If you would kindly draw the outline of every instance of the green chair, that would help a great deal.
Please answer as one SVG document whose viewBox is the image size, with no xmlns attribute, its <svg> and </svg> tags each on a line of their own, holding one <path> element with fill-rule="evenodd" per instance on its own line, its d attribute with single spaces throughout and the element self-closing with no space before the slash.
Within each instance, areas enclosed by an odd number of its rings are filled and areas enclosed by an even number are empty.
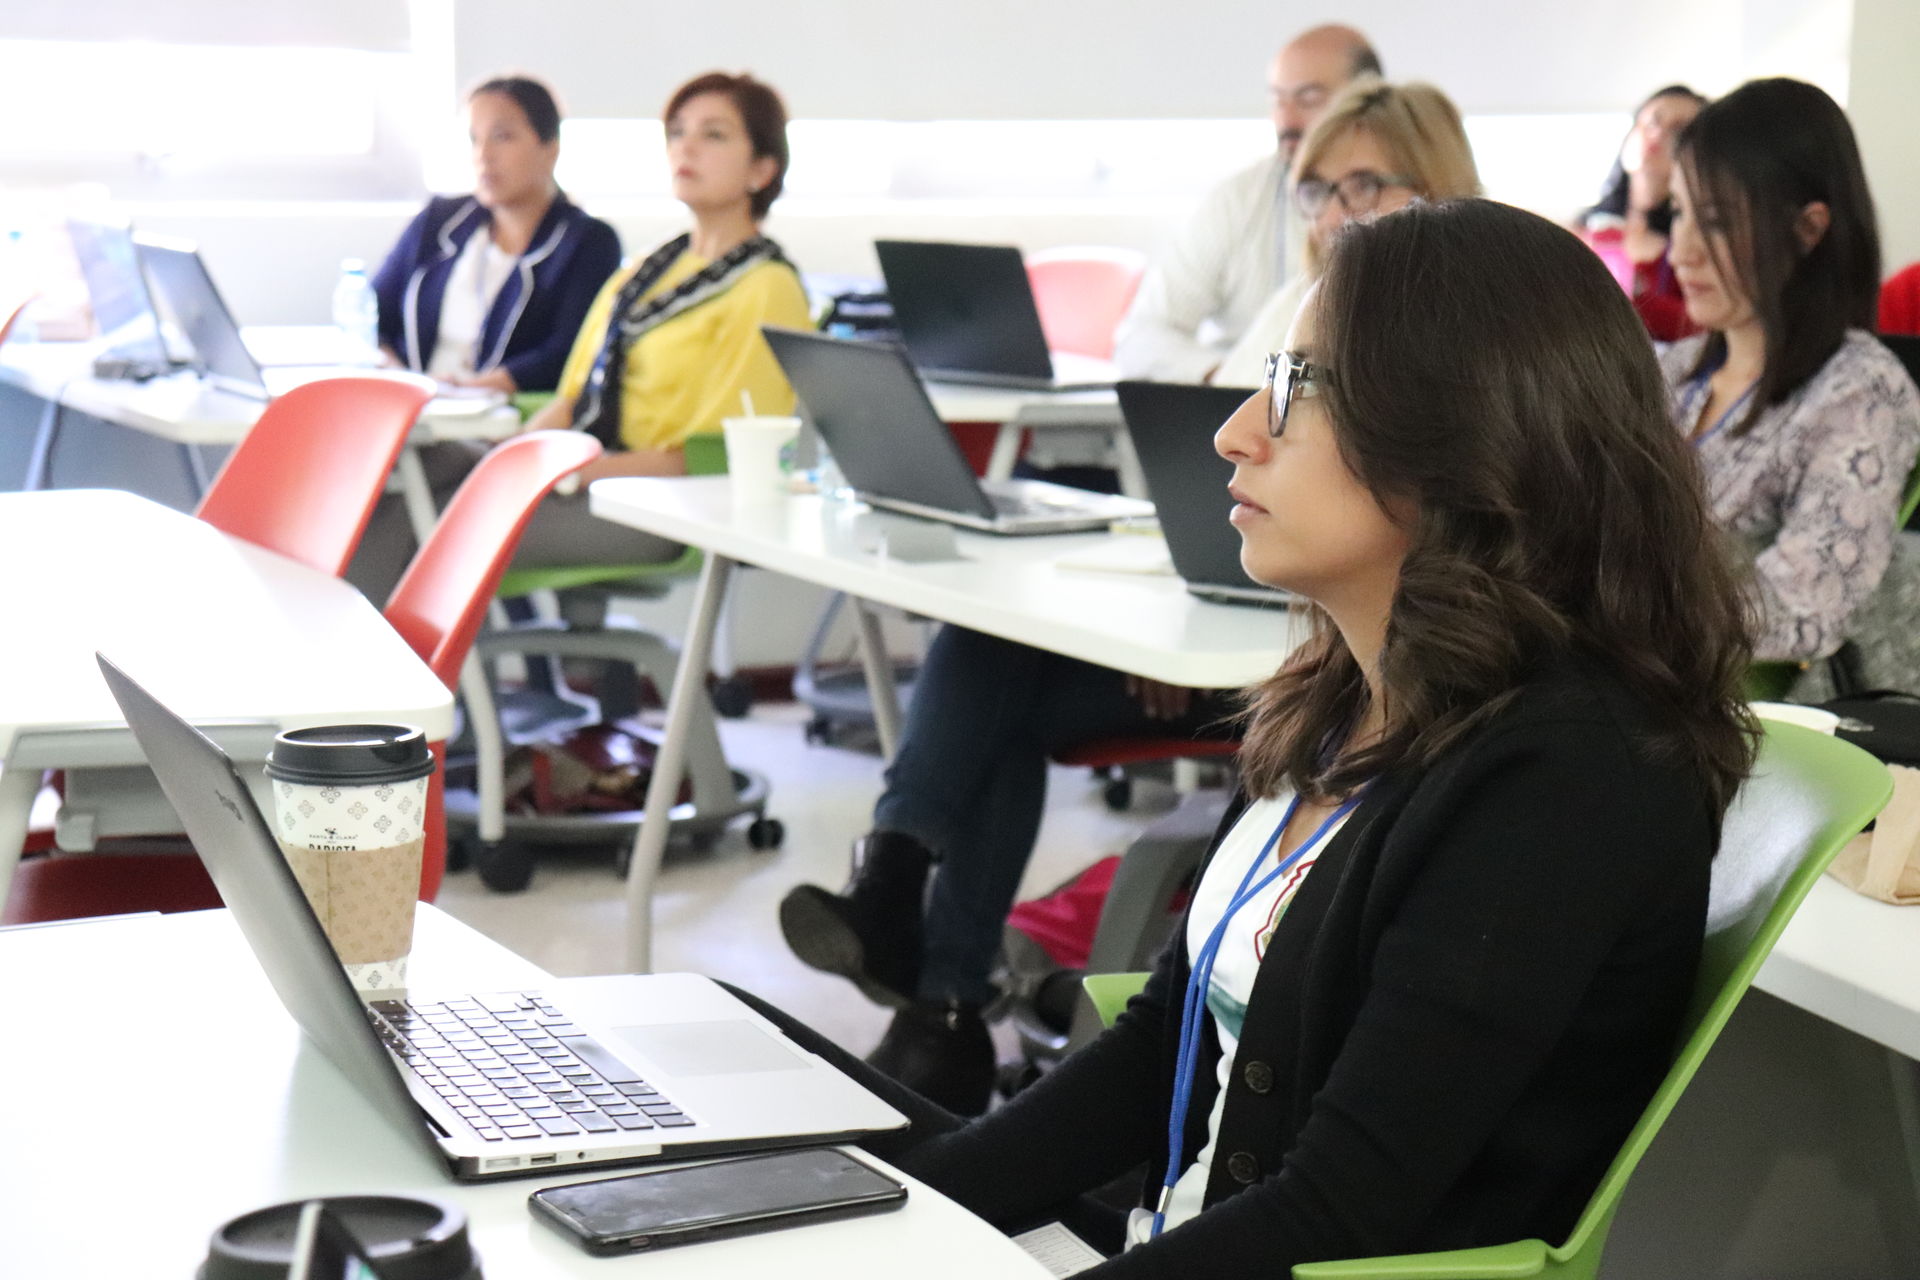
<svg viewBox="0 0 1920 1280">
<path fill-rule="evenodd" d="M 1302 1264 L 1293 1269 L 1294 1280 L 1493 1280 L 1510 1277 L 1551 1277 L 1555 1280 L 1591 1280 L 1598 1275 L 1605 1240 L 1628 1180 L 1801 902 L 1837 852 L 1878 813 L 1892 792 L 1886 767 L 1858 748 L 1802 727 L 1768 722 L 1756 770 L 1729 809 L 1713 871 L 1705 944 L 1683 1039 L 1669 1072 L 1616 1156 L 1565 1244 L 1554 1246 L 1538 1239 L 1453 1251 Z M 1109 1023 L 1145 982 L 1146 974 L 1107 974 L 1085 979 L 1087 995 Z"/>
<path fill-rule="evenodd" d="M 471 834 L 461 847 L 487 887 L 507 893 L 525 888 L 532 875 L 534 846 L 544 843 L 602 843 L 617 840 L 634 816 L 597 814 L 511 817 L 505 813 L 505 739 L 526 738 L 530 728 L 510 709 L 500 732 L 482 730 L 480 698 L 469 698 L 475 721 L 478 779 L 475 793 L 449 795 L 450 816 Z M 784 834 L 780 824 L 764 815 L 769 789 L 763 776 L 733 770 L 725 759 L 711 707 L 701 706 L 691 725 L 687 749 L 688 803 L 674 808 L 675 828 L 701 843 L 709 841 L 735 817 L 750 813 L 749 841 L 757 848 L 777 847 Z M 679 654 L 661 637 L 633 627 L 577 628 L 554 622 L 534 622 L 487 632 L 477 639 L 474 653 L 490 672 L 492 661 L 507 654 L 614 661 L 629 664 L 664 693 L 671 685 Z M 551 593 L 591 591 L 626 598 L 663 596 L 674 581 L 697 574 L 703 559 L 698 549 L 689 547 L 671 560 L 633 564 L 602 563 L 511 569 L 502 577 L 497 595 L 504 599 Z M 724 441 L 717 433 L 691 436 L 685 446 L 688 475 L 724 474 L 726 467 Z M 551 399 L 551 393 L 521 393 L 512 400 L 525 420 Z M 542 737 L 568 727 L 546 707 L 536 717 Z M 591 715 L 581 710 L 570 723 L 583 723 Z"/>
</svg>

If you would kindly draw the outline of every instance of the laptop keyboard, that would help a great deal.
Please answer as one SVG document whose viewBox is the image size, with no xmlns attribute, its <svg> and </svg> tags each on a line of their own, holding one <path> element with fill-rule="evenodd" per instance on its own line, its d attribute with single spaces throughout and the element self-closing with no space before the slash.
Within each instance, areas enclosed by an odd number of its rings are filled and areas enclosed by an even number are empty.
<svg viewBox="0 0 1920 1280">
<path fill-rule="evenodd" d="M 500 993 L 433 1003 L 377 1000 L 368 1007 L 383 1041 L 488 1142 L 687 1127 L 696 1122 L 538 993 Z"/>
</svg>

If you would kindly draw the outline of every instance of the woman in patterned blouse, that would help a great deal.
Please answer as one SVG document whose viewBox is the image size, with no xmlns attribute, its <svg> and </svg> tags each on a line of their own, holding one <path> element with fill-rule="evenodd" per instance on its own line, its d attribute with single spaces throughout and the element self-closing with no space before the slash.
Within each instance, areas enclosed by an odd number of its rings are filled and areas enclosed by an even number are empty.
<svg viewBox="0 0 1920 1280">
<path fill-rule="evenodd" d="M 1703 110 L 1679 141 L 1674 179 L 1675 216 L 1670 256 L 1692 320 L 1707 332 L 1674 345 L 1663 357 L 1675 421 L 1698 451 L 1714 517 L 1752 556 L 1759 621 L 1755 657 L 1804 661 L 1830 655 L 1846 640 L 1850 618 L 1879 584 L 1892 555 L 1898 507 L 1920 446 L 1920 394 L 1896 358 L 1871 335 L 1880 263 L 1874 211 L 1852 131 L 1838 104 L 1816 86 L 1784 78 L 1751 82 Z"/>
</svg>

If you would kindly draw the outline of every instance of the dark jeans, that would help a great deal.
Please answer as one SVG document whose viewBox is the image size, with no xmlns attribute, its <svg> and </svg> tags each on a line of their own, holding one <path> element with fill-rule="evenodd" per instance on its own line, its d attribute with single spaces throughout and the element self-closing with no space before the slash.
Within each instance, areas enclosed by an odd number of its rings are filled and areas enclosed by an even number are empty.
<svg viewBox="0 0 1920 1280">
<path fill-rule="evenodd" d="M 874 827 L 912 836 L 940 857 L 928 905 L 920 997 L 984 1003 L 994 996 L 990 976 L 1004 924 L 1034 846 L 1043 812 L 1048 758 L 1059 749 L 1100 738 L 1133 735 L 1229 736 L 1221 720 L 1233 708 L 1229 696 L 1197 696 L 1185 716 L 1175 721 L 1149 720 L 1116 671 L 953 626 L 938 631 L 920 669 L 896 756 L 886 772 L 886 787 L 874 810 Z"/>
<path fill-rule="evenodd" d="M 876 1135 L 857 1144 L 860 1148 L 912 1174 L 916 1149 L 931 1139 L 956 1131 L 968 1123 L 874 1068 L 782 1010 L 741 989 L 724 983 L 720 984 L 773 1023 L 802 1050 L 814 1054 L 907 1117 L 909 1124 L 905 1129 Z M 1021 1222 L 996 1224 L 1013 1234 L 1053 1221 L 1063 1222 L 1090 1245 L 1110 1256 L 1120 1251 L 1125 1239 L 1125 1214 L 1089 1195 L 1044 1210 Z"/>
</svg>

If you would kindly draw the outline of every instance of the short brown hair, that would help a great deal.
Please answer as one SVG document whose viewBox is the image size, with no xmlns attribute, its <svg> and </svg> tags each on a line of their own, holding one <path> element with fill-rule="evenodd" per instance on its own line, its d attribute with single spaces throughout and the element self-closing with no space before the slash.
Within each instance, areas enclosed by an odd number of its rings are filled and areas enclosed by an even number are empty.
<svg viewBox="0 0 1920 1280">
<path fill-rule="evenodd" d="M 1480 179 L 1459 110 L 1443 92 L 1426 83 L 1390 84 L 1368 76 L 1349 83 L 1302 139 L 1292 172 L 1294 182 L 1315 168 L 1335 144 L 1354 132 L 1365 132 L 1379 143 L 1397 172 L 1410 181 L 1417 196 L 1433 201 L 1480 195 Z M 1319 268 L 1320 251 L 1309 237 L 1307 248 L 1309 265 Z"/>
<path fill-rule="evenodd" d="M 673 93 L 662 114 L 663 123 L 669 123 L 691 99 L 707 94 L 719 94 L 728 98 L 741 116 L 756 158 L 770 157 L 777 163 L 773 179 L 751 195 L 751 211 L 756 222 L 766 217 L 774 201 L 781 194 L 790 159 L 787 135 L 788 113 L 778 92 L 748 73 L 732 74 L 714 70 L 692 78 Z"/>
<path fill-rule="evenodd" d="M 1431 767 L 1455 742 L 1509 706 L 1538 664 L 1578 660 L 1611 673 L 1651 714 L 1650 753 L 1693 770 L 1722 808 L 1751 765 L 1754 726 L 1740 688 L 1749 657 L 1748 621 L 1732 562 L 1711 522 L 1693 455 L 1670 423 L 1661 371 L 1631 304 L 1599 259 L 1569 231 L 1514 207 L 1478 199 L 1413 205 L 1375 220 L 1350 222 L 1334 239 L 1315 306 L 1314 362 L 1325 365 L 1323 403 L 1345 466 L 1380 501 L 1405 502 L 1414 512 L 1376 676 L 1387 723 L 1379 743 L 1329 763 L 1322 756 L 1364 713 L 1372 690 L 1343 639 L 1317 608 L 1315 634 L 1253 696 L 1241 760 L 1248 790 L 1269 796 L 1289 781 L 1310 798 L 1340 795 L 1393 766 Z"/>
</svg>

